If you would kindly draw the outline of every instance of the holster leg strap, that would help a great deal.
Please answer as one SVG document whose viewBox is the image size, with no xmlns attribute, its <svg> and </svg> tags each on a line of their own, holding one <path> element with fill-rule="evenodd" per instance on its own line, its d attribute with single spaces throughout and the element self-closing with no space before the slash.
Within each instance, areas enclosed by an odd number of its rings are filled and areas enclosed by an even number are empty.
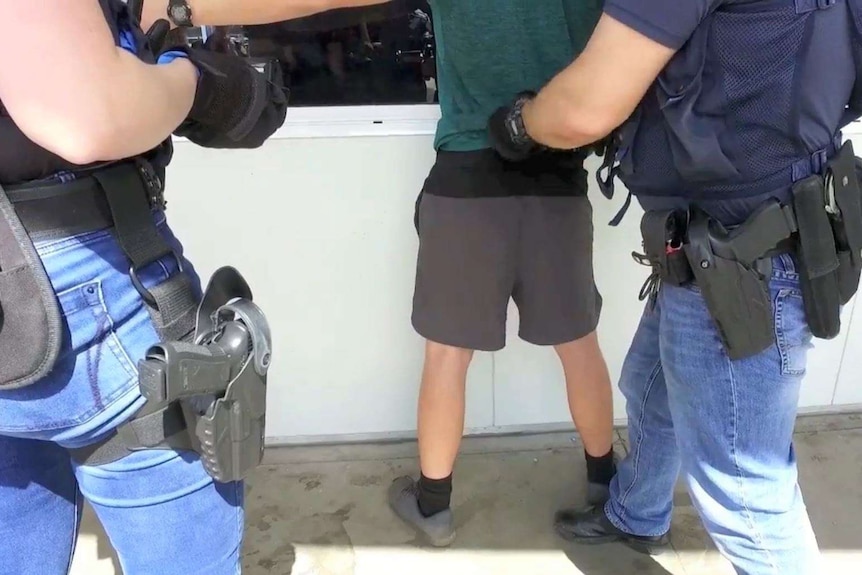
<svg viewBox="0 0 862 575">
<path fill-rule="evenodd" d="M 71 456 L 79 465 L 96 466 L 108 464 L 123 458 L 137 451 L 146 449 L 193 450 L 193 448 L 181 407 L 177 402 L 148 413 L 144 410 L 134 419 L 119 427 L 109 438 L 89 446 L 69 450 Z"/>
</svg>

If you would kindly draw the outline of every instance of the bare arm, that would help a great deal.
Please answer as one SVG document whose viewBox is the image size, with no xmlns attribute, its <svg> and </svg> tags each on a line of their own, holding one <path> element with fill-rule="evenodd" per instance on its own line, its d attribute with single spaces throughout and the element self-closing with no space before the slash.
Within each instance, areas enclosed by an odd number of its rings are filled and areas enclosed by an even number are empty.
<svg viewBox="0 0 862 575">
<path fill-rule="evenodd" d="M 147 65 L 115 45 L 98 3 L 93 0 L 26 0 L 0 0 L 0 99 L 17 125 L 32 141 L 73 163 L 84 164 L 96 161 L 122 159 L 151 149 L 173 132 L 185 118 L 192 106 L 196 87 L 196 73 L 192 63 L 182 60 L 161 66 Z"/>
<path fill-rule="evenodd" d="M 673 50 L 645 36 L 604 14 L 601 18 L 586 48 L 578 58 L 544 87 L 535 99 L 524 107 L 523 114 L 526 130 L 535 141 L 550 147 L 564 149 L 578 148 L 601 139 L 621 124 L 629 117 L 663 68 L 674 54 Z"/>
<path fill-rule="evenodd" d="M 390 0 L 188 0 L 192 11 L 194 24 L 200 26 L 252 25 L 272 23 L 299 18 L 334 9 L 375 5 L 384 3 Z M 142 22 L 145 29 L 158 19 L 165 19 L 167 11 L 167 0 L 145 0 Z"/>
</svg>

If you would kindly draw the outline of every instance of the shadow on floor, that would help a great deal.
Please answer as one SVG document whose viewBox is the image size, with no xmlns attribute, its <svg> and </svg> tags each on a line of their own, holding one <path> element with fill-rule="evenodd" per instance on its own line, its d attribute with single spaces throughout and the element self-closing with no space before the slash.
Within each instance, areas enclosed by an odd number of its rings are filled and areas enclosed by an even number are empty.
<svg viewBox="0 0 862 575">
<path fill-rule="evenodd" d="M 584 467 L 580 449 L 573 448 L 569 439 L 542 437 L 521 441 L 508 439 L 483 440 L 464 450 L 455 473 L 453 502 L 459 534 L 453 547 L 445 551 L 425 549 L 392 515 L 385 503 L 386 488 L 394 477 L 416 471 L 411 444 L 397 449 L 360 447 L 314 448 L 323 456 L 314 461 L 313 450 L 295 459 L 296 450 L 285 449 L 286 458 L 260 468 L 248 482 L 244 575 L 349 575 L 376 574 L 495 575 L 534 573 L 601 575 L 639 574 L 648 575 L 733 575 L 732 569 L 717 555 L 684 491 L 677 494 L 674 518 L 673 551 L 655 559 L 638 554 L 620 545 L 574 546 L 557 539 L 550 526 L 556 508 L 582 499 Z M 862 516 L 862 419 L 857 418 L 842 426 L 801 428 L 797 438 L 800 480 L 822 550 L 837 550 L 862 553 L 862 537 L 858 530 L 858 517 Z M 357 454 L 353 461 L 327 461 L 333 452 Z M 114 571 L 73 570 L 71 575 L 114 575 Z M 106 543 L 99 546 L 99 558 L 111 555 Z"/>
</svg>

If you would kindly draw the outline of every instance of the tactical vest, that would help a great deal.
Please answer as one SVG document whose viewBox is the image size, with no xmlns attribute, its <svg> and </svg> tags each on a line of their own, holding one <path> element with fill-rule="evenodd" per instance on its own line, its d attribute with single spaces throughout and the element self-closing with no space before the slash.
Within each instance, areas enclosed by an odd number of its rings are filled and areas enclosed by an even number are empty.
<svg viewBox="0 0 862 575">
<path fill-rule="evenodd" d="M 862 115 L 862 0 L 730 0 L 720 4 L 708 15 L 685 45 L 674 56 L 629 120 L 620 128 L 616 164 L 602 191 L 611 196 L 613 175 L 619 175 L 632 195 L 678 197 L 693 200 L 745 198 L 771 194 L 780 198 L 788 194 L 793 183 L 822 170 L 825 161 L 837 151 L 843 126 Z"/>
<path fill-rule="evenodd" d="M 11 185 L 51 177 L 64 172 L 73 172 L 93 167 L 75 165 L 34 143 L 18 128 L 0 101 L 0 184 Z M 116 45 L 121 44 L 121 30 L 125 30 L 133 36 L 138 55 L 141 60 L 148 63 L 154 63 L 155 59 L 148 45 L 146 36 L 141 30 L 125 3 L 120 0 L 100 0 L 100 4 L 113 35 Z M 160 173 L 171 159 L 171 143 L 169 139 L 145 156 Z"/>
</svg>

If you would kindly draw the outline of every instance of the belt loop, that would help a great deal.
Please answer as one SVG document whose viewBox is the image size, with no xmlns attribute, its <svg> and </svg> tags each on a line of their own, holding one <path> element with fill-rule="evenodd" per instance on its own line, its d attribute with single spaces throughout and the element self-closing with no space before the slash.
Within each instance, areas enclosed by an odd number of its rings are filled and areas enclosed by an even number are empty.
<svg viewBox="0 0 862 575">
<path fill-rule="evenodd" d="M 811 174 L 822 174 L 823 170 L 828 162 L 828 149 L 821 149 L 814 153 L 811 157 Z"/>
</svg>

